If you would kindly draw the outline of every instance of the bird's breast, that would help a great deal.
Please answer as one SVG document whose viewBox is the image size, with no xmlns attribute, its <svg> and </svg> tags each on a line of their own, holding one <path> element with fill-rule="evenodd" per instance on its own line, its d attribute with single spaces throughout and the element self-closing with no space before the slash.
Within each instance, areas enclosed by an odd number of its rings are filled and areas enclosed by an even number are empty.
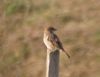
<svg viewBox="0 0 100 77">
<path fill-rule="evenodd" d="M 44 38 L 43 39 L 44 43 L 48 49 L 53 49 L 53 44 L 48 40 L 49 36 L 45 34 L 44 33 Z"/>
</svg>

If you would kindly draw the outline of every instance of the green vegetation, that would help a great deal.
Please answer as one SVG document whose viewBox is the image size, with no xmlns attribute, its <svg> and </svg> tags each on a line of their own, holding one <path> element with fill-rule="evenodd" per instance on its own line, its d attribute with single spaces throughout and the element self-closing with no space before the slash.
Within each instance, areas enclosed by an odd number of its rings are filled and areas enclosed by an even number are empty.
<svg viewBox="0 0 100 77">
<path fill-rule="evenodd" d="M 19 0 L 14 0 L 16 1 L 13 1 L 7 4 L 5 10 L 6 15 L 11 15 L 15 13 L 21 12 L 25 12 L 26 7 L 24 3 L 23 2 Z"/>
<path fill-rule="evenodd" d="M 100 44 L 100 31 L 97 31 L 94 36 L 94 38 L 96 42 L 96 43 Z"/>
<path fill-rule="evenodd" d="M 29 54 L 30 51 L 27 43 L 23 43 L 21 54 L 20 56 L 26 59 L 28 58 Z"/>
</svg>

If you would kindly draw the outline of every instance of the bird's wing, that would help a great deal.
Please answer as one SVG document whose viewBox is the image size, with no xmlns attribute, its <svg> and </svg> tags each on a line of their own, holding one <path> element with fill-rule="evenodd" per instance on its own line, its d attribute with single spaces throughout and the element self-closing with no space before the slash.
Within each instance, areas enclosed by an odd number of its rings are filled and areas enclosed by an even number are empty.
<svg viewBox="0 0 100 77">
<path fill-rule="evenodd" d="M 51 42 L 52 42 L 53 45 L 60 49 L 64 51 L 64 49 L 61 42 L 60 41 L 57 35 L 53 34 L 52 35 L 51 33 L 50 38 L 47 39 Z"/>
<path fill-rule="evenodd" d="M 57 35 L 53 34 L 52 33 L 48 39 L 53 45 L 65 52 L 69 59 L 70 57 L 70 55 L 66 52 L 65 51 L 62 45 L 62 44 L 59 39 Z"/>
</svg>

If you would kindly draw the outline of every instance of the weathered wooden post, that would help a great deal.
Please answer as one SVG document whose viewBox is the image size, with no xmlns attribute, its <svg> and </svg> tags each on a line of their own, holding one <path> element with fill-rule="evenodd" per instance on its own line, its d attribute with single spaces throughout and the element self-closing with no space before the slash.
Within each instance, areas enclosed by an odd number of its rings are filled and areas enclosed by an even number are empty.
<svg viewBox="0 0 100 77">
<path fill-rule="evenodd" d="M 46 77 L 58 77 L 59 75 L 59 51 L 57 50 L 53 51 L 47 50 L 47 60 L 46 73 Z"/>
</svg>

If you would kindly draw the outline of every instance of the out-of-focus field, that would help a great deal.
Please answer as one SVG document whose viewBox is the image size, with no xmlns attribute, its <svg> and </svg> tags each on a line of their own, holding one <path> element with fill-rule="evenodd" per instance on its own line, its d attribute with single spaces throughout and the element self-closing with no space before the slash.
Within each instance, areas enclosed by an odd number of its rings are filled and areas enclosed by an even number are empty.
<svg viewBox="0 0 100 77">
<path fill-rule="evenodd" d="M 46 48 L 44 45 L 42 40 L 43 36 L 43 28 L 48 25 L 51 25 L 58 29 L 57 33 L 64 45 L 64 47 L 68 53 L 70 53 L 71 57 L 69 61 L 65 54 L 61 52 L 60 59 L 60 74 L 59 72 L 60 77 L 100 77 L 100 0 L 0 0 L 0 77 L 45 77 L 45 73 L 46 53 Z"/>
</svg>

